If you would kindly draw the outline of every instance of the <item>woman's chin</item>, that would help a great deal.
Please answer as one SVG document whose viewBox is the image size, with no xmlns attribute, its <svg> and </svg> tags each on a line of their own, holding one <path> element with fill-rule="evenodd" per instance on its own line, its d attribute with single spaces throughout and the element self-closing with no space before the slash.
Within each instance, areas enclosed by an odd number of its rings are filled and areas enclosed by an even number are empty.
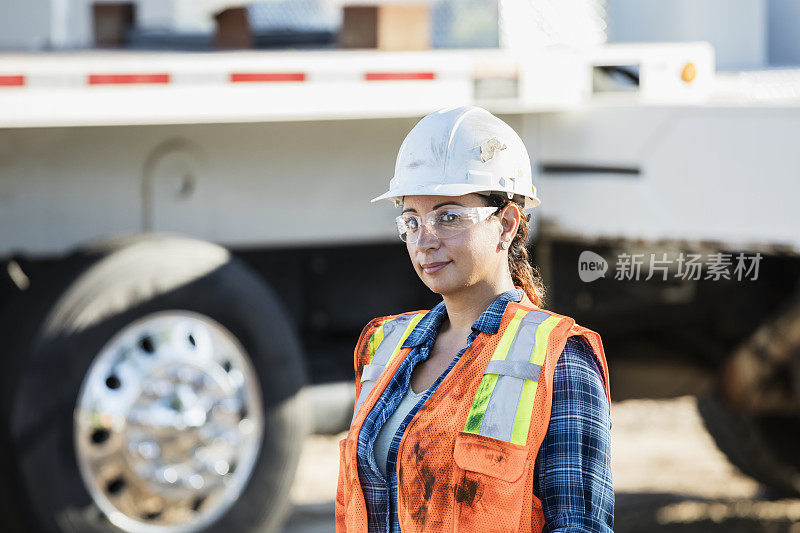
<svg viewBox="0 0 800 533">
<path fill-rule="evenodd" d="M 439 294 L 445 294 L 452 291 L 455 284 L 451 281 L 446 279 L 430 279 L 432 278 L 424 275 L 423 281 L 428 288 L 433 292 Z"/>
</svg>

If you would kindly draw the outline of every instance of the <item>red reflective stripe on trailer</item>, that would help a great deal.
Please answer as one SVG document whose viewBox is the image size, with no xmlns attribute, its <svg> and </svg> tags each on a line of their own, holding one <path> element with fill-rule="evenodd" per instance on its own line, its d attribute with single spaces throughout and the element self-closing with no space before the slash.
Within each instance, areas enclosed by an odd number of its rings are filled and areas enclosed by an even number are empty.
<svg viewBox="0 0 800 533">
<path fill-rule="evenodd" d="M 92 74 L 88 76 L 88 82 L 90 85 L 103 84 L 139 84 L 162 83 L 170 83 L 170 74 L 161 73 L 159 74 Z"/>
<path fill-rule="evenodd" d="M 0 86 L 21 86 L 25 84 L 25 77 L 21 75 L 0 75 Z"/>
<path fill-rule="evenodd" d="M 266 72 L 258 73 L 253 72 L 249 73 L 230 73 L 230 82 L 269 82 L 292 81 L 306 81 L 306 74 L 302 72 Z"/>
<path fill-rule="evenodd" d="M 368 81 L 387 80 L 431 80 L 435 79 L 435 73 L 431 72 L 366 72 L 363 78 Z"/>
</svg>

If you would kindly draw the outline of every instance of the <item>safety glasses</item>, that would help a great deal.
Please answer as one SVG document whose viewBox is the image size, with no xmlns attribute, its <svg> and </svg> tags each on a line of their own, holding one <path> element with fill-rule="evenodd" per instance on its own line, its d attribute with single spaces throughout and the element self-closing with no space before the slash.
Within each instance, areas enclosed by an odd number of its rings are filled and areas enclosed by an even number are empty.
<svg viewBox="0 0 800 533">
<path fill-rule="evenodd" d="M 395 219 L 399 236 L 403 242 L 417 243 L 423 224 L 434 235 L 440 239 L 447 239 L 455 236 L 488 217 L 501 208 L 495 207 L 459 207 L 455 208 L 441 208 L 427 213 L 421 217 L 415 214 L 409 213 L 402 214 Z"/>
</svg>

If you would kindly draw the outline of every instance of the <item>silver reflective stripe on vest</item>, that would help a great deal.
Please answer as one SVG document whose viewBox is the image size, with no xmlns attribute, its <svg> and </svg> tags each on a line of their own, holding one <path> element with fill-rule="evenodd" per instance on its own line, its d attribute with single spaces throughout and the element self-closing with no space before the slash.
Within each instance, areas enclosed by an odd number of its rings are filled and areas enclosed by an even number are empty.
<svg viewBox="0 0 800 533">
<path fill-rule="evenodd" d="M 483 374 L 500 374 L 486 408 L 478 434 L 509 442 L 511 441 L 513 426 L 525 379 L 537 381 L 541 367 L 530 362 L 535 343 L 537 327 L 545 320 L 551 316 L 549 313 L 533 310 L 526 314 L 522 321 L 505 360 L 491 361 Z"/>
<path fill-rule="evenodd" d="M 398 344 L 404 340 L 403 335 L 410 321 L 414 319 L 416 314 L 402 315 L 383 324 L 383 339 L 376 349 L 371 363 L 363 367 L 361 381 L 361 388 L 351 421 L 351 425 L 361 407 L 377 381 Z"/>
<path fill-rule="evenodd" d="M 497 374 L 501 376 L 510 376 L 533 381 L 538 381 L 541 368 L 541 366 L 530 362 L 505 360 L 491 360 L 487 365 L 484 374 Z"/>
<path fill-rule="evenodd" d="M 361 382 L 368 381 L 376 381 L 384 369 L 384 365 L 373 364 L 369 364 L 364 367 L 362 371 Z"/>
</svg>

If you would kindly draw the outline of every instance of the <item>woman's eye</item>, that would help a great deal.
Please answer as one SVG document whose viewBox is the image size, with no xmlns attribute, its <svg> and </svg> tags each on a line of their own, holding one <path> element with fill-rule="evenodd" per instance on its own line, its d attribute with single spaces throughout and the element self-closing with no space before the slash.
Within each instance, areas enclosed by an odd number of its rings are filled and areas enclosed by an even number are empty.
<svg viewBox="0 0 800 533">
<path fill-rule="evenodd" d="M 404 225 L 407 230 L 412 231 L 416 230 L 418 225 L 416 219 L 412 217 L 409 217 L 404 220 Z"/>
<path fill-rule="evenodd" d="M 450 213 L 446 212 L 438 215 L 438 221 L 445 224 L 452 224 L 458 222 L 461 218 L 459 214 L 455 213 Z"/>
</svg>

